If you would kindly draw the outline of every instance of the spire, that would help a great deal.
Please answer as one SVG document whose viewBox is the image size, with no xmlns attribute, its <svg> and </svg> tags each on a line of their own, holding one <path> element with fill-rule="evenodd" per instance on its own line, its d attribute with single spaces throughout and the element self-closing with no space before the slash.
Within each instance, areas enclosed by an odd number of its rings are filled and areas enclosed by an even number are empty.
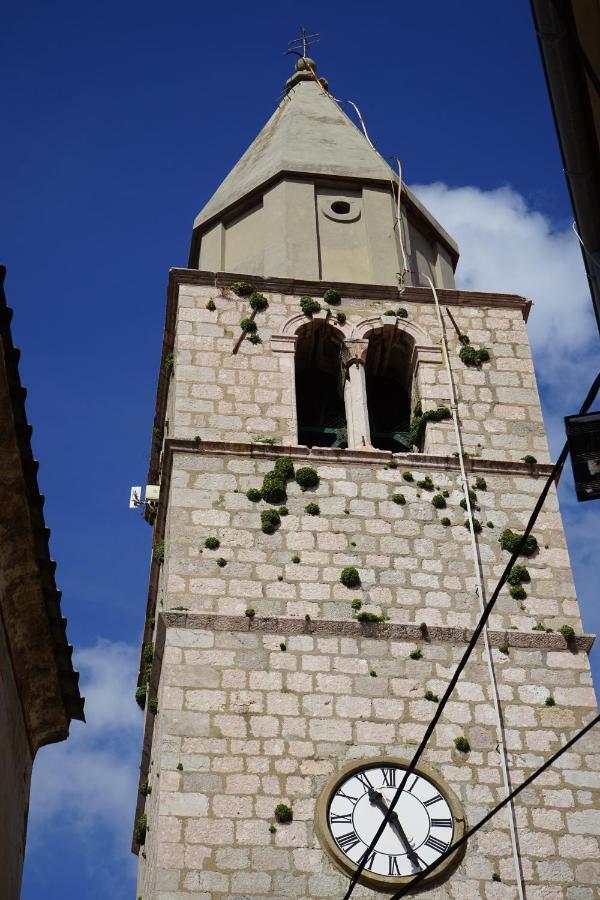
<svg viewBox="0 0 600 900">
<path fill-rule="evenodd" d="M 326 80 L 316 77 L 316 63 L 308 57 L 300 57 L 295 64 L 295 71 L 286 84 L 286 95 L 261 131 L 196 218 L 194 228 L 204 224 L 277 176 L 284 173 L 379 181 L 389 186 L 394 174 L 378 153 L 371 147 L 364 136 L 328 93 Z"/>
</svg>

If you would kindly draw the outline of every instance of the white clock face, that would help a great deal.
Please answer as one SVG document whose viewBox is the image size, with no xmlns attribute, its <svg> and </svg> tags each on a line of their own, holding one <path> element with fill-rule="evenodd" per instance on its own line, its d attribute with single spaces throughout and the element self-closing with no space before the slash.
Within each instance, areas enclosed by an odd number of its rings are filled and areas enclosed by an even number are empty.
<svg viewBox="0 0 600 900">
<path fill-rule="evenodd" d="M 439 790 L 426 776 L 415 772 L 409 778 L 389 822 L 365 866 L 365 870 L 375 875 L 398 878 L 416 875 L 438 859 L 451 844 L 454 836 L 455 824 L 449 804 Z M 330 801 L 327 816 L 328 826 L 336 845 L 352 864 L 357 865 L 379 828 L 406 770 L 400 766 L 381 764 L 355 769 L 337 788 Z"/>
</svg>

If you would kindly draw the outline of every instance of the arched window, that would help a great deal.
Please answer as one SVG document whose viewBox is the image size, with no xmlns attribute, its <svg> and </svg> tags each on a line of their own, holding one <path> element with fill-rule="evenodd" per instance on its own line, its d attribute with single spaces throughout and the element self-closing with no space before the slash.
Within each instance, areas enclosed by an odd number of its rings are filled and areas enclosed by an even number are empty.
<svg viewBox="0 0 600 900">
<path fill-rule="evenodd" d="M 415 359 L 414 340 L 408 333 L 391 327 L 381 327 L 370 331 L 365 371 L 371 445 L 379 449 L 395 452 L 410 451 L 411 447 L 408 435 L 411 415 L 412 387 Z"/>
<path fill-rule="evenodd" d="M 346 419 L 343 395 L 343 383 L 340 356 L 341 334 L 324 320 L 316 319 L 299 328 L 296 349 L 295 366 L 296 397 L 299 444 L 308 446 L 333 447 L 347 447 Z"/>
</svg>

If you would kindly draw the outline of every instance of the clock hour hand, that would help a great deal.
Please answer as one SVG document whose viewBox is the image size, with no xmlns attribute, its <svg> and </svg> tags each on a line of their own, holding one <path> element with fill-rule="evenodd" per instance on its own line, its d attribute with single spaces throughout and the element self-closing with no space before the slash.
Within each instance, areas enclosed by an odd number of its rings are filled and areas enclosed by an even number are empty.
<svg viewBox="0 0 600 900">
<path fill-rule="evenodd" d="M 397 832 L 405 848 L 408 859 L 412 864 L 420 869 L 420 861 L 418 855 L 412 847 L 401 824 L 398 815 L 393 810 L 389 817 L 390 824 Z M 386 816 L 389 808 L 387 801 L 382 793 L 373 789 L 369 789 L 369 799 L 371 803 L 379 807 Z"/>
</svg>

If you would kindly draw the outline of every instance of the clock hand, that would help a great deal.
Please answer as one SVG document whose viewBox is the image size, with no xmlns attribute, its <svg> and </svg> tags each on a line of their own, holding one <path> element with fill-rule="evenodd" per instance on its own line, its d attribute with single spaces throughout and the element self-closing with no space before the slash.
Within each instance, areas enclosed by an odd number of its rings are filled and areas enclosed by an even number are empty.
<svg viewBox="0 0 600 900">
<path fill-rule="evenodd" d="M 396 812 L 392 811 L 389 817 L 389 822 L 396 830 L 405 848 L 409 861 L 415 866 L 420 868 L 420 861 L 418 855 L 412 847 L 401 824 L 398 816 Z M 369 799 L 372 804 L 376 805 L 387 815 L 389 808 L 387 801 L 381 792 L 371 789 L 369 791 Z"/>
</svg>

